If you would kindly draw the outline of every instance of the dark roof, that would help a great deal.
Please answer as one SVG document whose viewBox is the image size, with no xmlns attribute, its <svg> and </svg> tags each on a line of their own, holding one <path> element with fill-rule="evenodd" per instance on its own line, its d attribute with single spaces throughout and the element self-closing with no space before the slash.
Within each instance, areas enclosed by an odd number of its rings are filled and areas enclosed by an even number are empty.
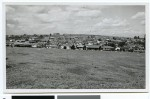
<svg viewBox="0 0 150 99">
<path fill-rule="evenodd" d="M 113 48 L 115 47 L 107 46 L 103 46 L 103 48 Z"/>
<path fill-rule="evenodd" d="M 87 45 L 87 48 L 99 48 L 101 46 L 97 45 Z"/>
<path fill-rule="evenodd" d="M 117 43 L 122 42 L 124 41 L 121 40 L 110 40 L 113 42 L 119 42 Z"/>
</svg>

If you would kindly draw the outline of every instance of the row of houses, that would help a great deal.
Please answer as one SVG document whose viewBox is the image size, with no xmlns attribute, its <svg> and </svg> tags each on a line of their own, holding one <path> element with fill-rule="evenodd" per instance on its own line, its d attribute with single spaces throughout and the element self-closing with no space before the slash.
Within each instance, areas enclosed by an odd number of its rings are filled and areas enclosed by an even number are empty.
<svg viewBox="0 0 150 99">
<path fill-rule="evenodd" d="M 39 48 L 50 48 L 65 49 L 80 50 L 95 50 L 110 51 L 122 51 L 137 52 L 144 52 L 144 47 L 140 47 L 134 46 L 130 47 L 126 46 L 120 47 L 115 47 L 104 45 L 84 45 L 80 44 L 78 45 L 72 44 L 74 45 L 67 44 L 57 45 L 53 45 L 40 42 L 36 43 L 29 43 L 28 41 L 24 41 L 20 40 L 21 41 L 17 41 L 14 43 L 9 43 L 10 45 L 7 44 L 7 46 L 16 47 L 24 47 Z"/>
<path fill-rule="evenodd" d="M 21 36 L 21 39 L 7 38 L 6 46 L 17 47 L 23 47 L 40 48 L 53 48 L 64 49 L 81 50 L 95 50 L 112 51 L 122 51 L 139 52 L 144 52 L 145 50 L 145 45 L 144 47 L 145 41 L 142 39 L 135 40 L 133 39 L 126 39 L 128 38 L 120 39 L 100 38 L 93 36 L 90 37 L 85 35 L 81 36 L 59 35 L 58 33 L 57 35 L 43 36 L 28 36 L 28 39 L 26 36 L 24 37 Z M 144 44 L 142 43 L 140 42 L 144 42 Z M 139 42 L 141 43 L 136 43 Z M 24 38 L 26 39 L 23 39 Z"/>
</svg>

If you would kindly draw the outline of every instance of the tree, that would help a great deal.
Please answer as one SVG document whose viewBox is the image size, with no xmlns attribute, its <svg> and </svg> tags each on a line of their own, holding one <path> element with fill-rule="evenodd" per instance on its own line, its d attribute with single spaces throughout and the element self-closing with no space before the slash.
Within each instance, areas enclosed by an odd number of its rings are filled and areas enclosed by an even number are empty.
<svg viewBox="0 0 150 99">
<path fill-rule="evenodd" d="M 102 41 L 101 37 L 100 39 L 99 37 L 98 41 Z"/>
<path fill-rule="evenodd" d="M 84 43 L 83 50 L 86 50 L 86 45 Z"/>
<path fill-rule="evenodd" d="M 50 41 L 48 39 L 47 44 L 50 44 Z"/>
<path fill-rule="evenodd" d="M 108 46 L 115 47 L 117 46 L 113 43 L 108 43 Z"/>
<path fill-rule="evenodd" d="M 35 37 L 37 37 L 37 34 L 32 35 Z"/>
<path fill-rule="evenodd" d="M 27 35 L 28 34 L 23 34 L 23 37 L 26 37 Z"/>
<path fill-rule="evenodd" d="M 39 36 L 40 40 L 41 39 L 45 37 L 42 35 Z"/>
<path fill-rule="evenodd" d="M 140 37 L 138 36 L 134 36 L 134 39 L 140 39 Z"/>
<path fill-rule="evenodd" d="M 29 41 L 29 39 L 27 38 L 25 38 L 25 41 Z"/>
<path fill-rule="evenodd" d="M 123 47 L 126 43 L 127 42 L 119 42 L 118 46 Z"/>
<path fill-rule="evenodd" d="M 114 40 L 116 40 L 116 37 L 113 37 Z"/>
<path fill-rule="evenodd" d="M 73 50 L 75 50 L 75 45 L 72 45 L 71 48 Z"/>
<path fill-rule="evenodd" d="M 137 39 L 139 37 L 135 36 L 134 35 L 134 39 Z"/>
</svg>

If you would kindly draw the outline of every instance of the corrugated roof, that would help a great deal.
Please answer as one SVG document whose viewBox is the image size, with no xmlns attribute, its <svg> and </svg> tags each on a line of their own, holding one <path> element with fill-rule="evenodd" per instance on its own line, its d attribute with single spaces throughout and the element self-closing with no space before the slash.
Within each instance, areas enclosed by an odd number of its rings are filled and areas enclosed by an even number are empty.
<svg viewBox="0 0 150 99">
<path fill-rule="evenodd" d="M 103 48 L 113 48 L 115 47 L 107 46 L 103 46 Z"/>
<path fill-rule="evenodd" d="M 87 45 L 87 48 L 99 48 L 101 46 L 97 45 Z"/>
</svg>

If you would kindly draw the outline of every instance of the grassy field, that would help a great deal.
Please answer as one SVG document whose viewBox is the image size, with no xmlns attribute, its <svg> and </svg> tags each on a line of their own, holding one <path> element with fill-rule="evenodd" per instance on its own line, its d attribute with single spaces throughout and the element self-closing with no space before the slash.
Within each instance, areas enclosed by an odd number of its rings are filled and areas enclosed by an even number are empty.
<svg viewBox="0 0 150 99">
<path fill-rule="evenodd" d="M 6 64 L 6 77 L 7 89 L 141 89 L 145 88 L 145 53 L 116 52 L 98 51 L 92 51 L 70 50 L 57 49 L 31 48 L 13 48 L 7 47 L 7 51 L 6 55 L 7 59 Z"/>
</svg>

